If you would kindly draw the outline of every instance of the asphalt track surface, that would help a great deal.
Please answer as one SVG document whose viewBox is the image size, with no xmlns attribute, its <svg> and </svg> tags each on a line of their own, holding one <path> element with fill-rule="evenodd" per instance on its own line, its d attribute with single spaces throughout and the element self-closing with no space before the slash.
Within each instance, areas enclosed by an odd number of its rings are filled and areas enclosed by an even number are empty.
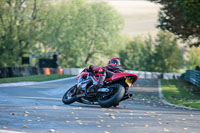
<svg viewBox="0 0 200 133">
<path fill-rule="evenodd" d="M 115 108 L 101 108 L 100 106 L 88 105 L 78 103 L 74 103 L 70 105 L 64 105 L 61 100 L 64 93 L 67 89 L 75 83 L 75 79 L 68 79 L 68 80 L 25 86 L 0 87 L 0 133 L 17 132 L 44 133 L 52 132 L 59 133 L 160 133 L 164 132 L 175 133 L 200 133 L 200 111 L 196 110 L 186 109 L 165 105 L 162 103 L 158 96 L 158 80 L 149 80 L 139 79 L 135 85 L 129 91 L 134 94 L 133 98 L 120 103 L 119 107 Z"/>
</svg>

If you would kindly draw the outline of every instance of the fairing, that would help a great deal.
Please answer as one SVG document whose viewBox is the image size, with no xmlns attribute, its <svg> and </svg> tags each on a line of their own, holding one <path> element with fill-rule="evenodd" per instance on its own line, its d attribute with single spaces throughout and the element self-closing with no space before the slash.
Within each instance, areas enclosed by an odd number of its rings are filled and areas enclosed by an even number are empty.
<svg viewBox="0 0 200 133">
<path fill-rule="evenodd" d="M 81 78 L 85 75 L 86 76 L 90 73 L 87 72 L 82 72 L 81 74 L 76 77 L 76 81 L 77 80 L 81 77 Z"/>
<path fill-rule="evenodd" d="M 114 81 L 124 77 L 133 77 L 134 79 L 133 84 L 138 78 L 138 76 L 134 74 L 126 73 L 116 73 L 110 78 L 106 79 L 106 81 Z"/>
</svg>

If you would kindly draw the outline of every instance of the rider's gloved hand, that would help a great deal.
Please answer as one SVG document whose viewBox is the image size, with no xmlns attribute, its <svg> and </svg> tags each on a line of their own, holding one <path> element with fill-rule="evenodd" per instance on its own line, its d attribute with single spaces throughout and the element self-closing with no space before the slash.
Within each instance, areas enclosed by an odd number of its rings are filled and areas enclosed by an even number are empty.
<svg viewBox="0 0 200 133">
<path fill-rule="evenodd" d="M 84 70 L 89 72 L 90 70 L 89 71 L 89 66 L 84 69 Z"/>
<path fill-rule="evenodd" d="M 93 72 L 92 66 L 93 67 L 92 65 L 91 65 L 87 67 L 83 70 L 89 72 Z"/>
<path fill-rule="evenodd" d="M 93 72 L 93 66 L 91 65 L 88 67 L 90 72 Z"/>
</svg>

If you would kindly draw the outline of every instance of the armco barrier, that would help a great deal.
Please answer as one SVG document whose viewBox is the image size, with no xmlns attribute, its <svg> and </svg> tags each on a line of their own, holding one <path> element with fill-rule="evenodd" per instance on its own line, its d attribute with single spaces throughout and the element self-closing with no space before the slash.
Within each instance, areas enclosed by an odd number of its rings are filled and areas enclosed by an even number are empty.
<svg viewBox="0 0 200 133">
<path fill-rule="evenodd" d="M 187 70 L 186 72 L 181 75 L 181 77 L 182 79 L 190 82 L 195 85 L 200 87 L 200 71 L 198 70 Z"/>
<path fill-rule="evenodd" d="M 181 75 L 182 74 L 174 73 L 164 73 L 156 72 L 152 72 L 138 71 L 126 70 L 127 73 L 130 73 L 138 75 L 139 78 L 148 79 L 179 79 Z"/>
<path fill-rule="evenodd" d="M 80 72 L 84 69 L 82 68 L 63 68 L 63 73 L 65 74 L 72 75 L 76 75 L 80 74 Z"/>
<path fill-rule="evenodd" d="M 130 73 L 138 75 L 139 78 L 148 79 L 179 79 L 181 75 L 182 74 L 172 73 L 165 73 L 153 72 L 137 71 L 130 70 L 126 70 L 127 73 Z M 65 74 L 74 75 L 78 75 L 83 69 L 84 68 L 63 68 L 63 73 Z"/>
</svg>

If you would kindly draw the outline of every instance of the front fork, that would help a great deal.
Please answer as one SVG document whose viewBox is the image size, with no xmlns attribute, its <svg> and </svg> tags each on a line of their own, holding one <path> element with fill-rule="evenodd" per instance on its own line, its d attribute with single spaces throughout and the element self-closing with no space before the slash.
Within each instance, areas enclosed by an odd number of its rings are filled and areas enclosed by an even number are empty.
<svg viewBox="0 0 200 133">
<path fill-rule="evenodd" d="M 93 84 L 98 80 L 94 77 L 90 75 L 88 75 L 86 79 L 83 79 L 82 77 L 78 79 L 77 88 L 78 92 L 77 90 L 78 94 L 76 96 L 77 99 L 83 97 L 87 96 L 86 95 L 86 91 L 88 83 L 92 80 Z M 81 91 L 84 91 L 84 93 L 81 93 Z M 90 81 L 88 80 L 91 79 Z"/>
</svg>

